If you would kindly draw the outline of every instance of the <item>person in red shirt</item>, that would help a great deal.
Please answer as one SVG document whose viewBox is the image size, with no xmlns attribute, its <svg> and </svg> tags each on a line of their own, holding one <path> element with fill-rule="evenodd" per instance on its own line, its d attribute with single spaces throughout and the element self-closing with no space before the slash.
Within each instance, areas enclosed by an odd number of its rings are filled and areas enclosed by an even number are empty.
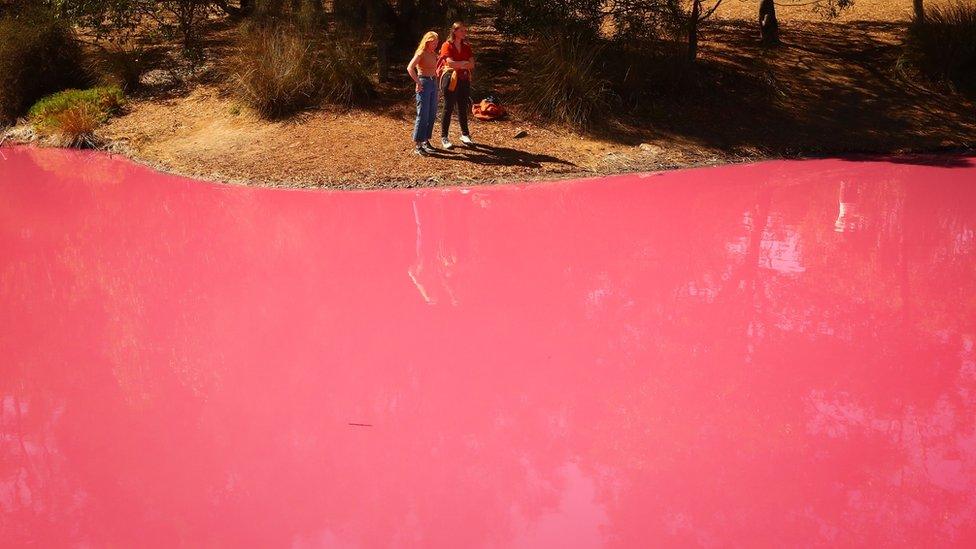
<svg viewBox="0 0 976 549">
<path fill-rule="evenodd" d="M 444 111 L 441 121 L 442 145 L 446 150 L 454 147 L 449 138 L 449 131 L 451 117 L 456 107 L 461 131 L 461 141 L 466 145 L 473 145 L 468 126 L 468 113 L 470 105 L 471 80 L 475 62 L 470 45 L 466 39 L 466 26 L 461 22 L 455 22 L 452 26 L 449 39 L 443 44 L 440 54 L 441 76 L 440 85 L 444 98 Z M 452 80 L 456 75 L 456 80 L 452 87 Z"/>
</svg>

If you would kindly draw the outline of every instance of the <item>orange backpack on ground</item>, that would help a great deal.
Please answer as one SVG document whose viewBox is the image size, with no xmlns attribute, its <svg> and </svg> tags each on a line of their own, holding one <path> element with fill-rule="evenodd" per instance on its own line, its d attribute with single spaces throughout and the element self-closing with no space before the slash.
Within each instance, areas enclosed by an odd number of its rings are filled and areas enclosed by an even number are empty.
<svg viewBox="0 0 976 549">
<path fill-rule="evenodd" d="M 506 115 L 506 109 L 502 106 L 496 103 L 492 98 L 488 98 L 472 106 L 472 115 L 480 120 L 491 121 L 500 119 Z"/>
</svg>

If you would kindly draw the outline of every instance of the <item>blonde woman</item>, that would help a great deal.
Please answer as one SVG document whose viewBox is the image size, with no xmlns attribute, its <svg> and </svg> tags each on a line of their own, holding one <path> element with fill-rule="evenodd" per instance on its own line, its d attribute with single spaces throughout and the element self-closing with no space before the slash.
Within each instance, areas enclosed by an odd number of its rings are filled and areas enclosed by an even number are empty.
<svg viewBox="0 0 976 549">
<path fill-rule="evenodd" d="M 435 76 L 438 60 L 437 50 L 439 39 L 438 34 L 432 31 L 426 33 L 420 41 L 413 57 L 407 67 L 407 72 L 415 83 L 417 113 L 413 135 L 413 139 L 415 143 L 415 154 L 423 156 L 435 151 L 430 142 L 437 112 L 438 98 L 438 86 Z"/>
</svg>

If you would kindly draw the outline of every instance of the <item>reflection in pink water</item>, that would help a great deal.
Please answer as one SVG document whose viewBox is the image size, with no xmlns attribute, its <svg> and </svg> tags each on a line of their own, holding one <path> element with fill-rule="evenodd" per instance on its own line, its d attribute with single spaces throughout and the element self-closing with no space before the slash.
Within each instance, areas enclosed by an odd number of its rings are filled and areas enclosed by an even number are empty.
<svg viewBox="0 0 976 549">
<path fill-rule="evenodd" d="M 689 545 L 974 545 L 976 527 L 976 160 L 958 157 L 908 159 L 914 163 L 822 161 L 788 162 L 520 187 L 345 193 L 288 191 L 211 185 L 168 176 L 105 155 L 8 147 L 0 161 L 0 546 L 453 547 L 635 547 Z"/>
</svg>

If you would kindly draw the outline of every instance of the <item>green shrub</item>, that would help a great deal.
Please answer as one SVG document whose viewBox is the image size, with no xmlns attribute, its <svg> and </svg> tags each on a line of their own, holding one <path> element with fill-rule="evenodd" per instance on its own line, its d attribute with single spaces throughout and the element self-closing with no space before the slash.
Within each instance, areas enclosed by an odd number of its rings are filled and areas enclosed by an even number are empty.
<svg viewBox="0 0 976 549">
<path fill-rule="evenodd" d="M 102 87 L 83 90 L 66 90 L 43 98 L 33 105 L 29 112 L 30 119 L 39 133 L 47 135 L 60 135 L 64 137 L 67 145 L 76 146 L 93 143 L 93 132 L 100 125 L 119 112 L 124 102 L 123 94 L 118 87 Z"/>
<path fill-rule="evenodd" d="M 27 12 L 0 17 L 0 122 L 10 122 L 25 112 L 30 105 L 40 97 L 65 88 L 86 85 L 86 78 L 82 66 L 82 54 L 70 28 L 58 20 L 49 12 L 41 10 L 31 10 Z"/>
<path fill-rule="evenodd" d="M 34 122 L 41 122 L 58 113 L 82 105 L 90 106 L 102 114 L 103 121 L 109 117 L 118 113 L 124 103 L 124 95 L 119 87 L 110 86 L 82 90 L 74 89 L 67 90 L 47 96 L 38 101 L 30 108 L 29 115 Z"/>
<path fill-rule="evenodd" d="M 938 5 L 927 8 L 924 22 L 914 21 L 909 29 L 907 45 L 909 57 L 922 72 L 934 79 L 953 83 L 969 90 L 976 90 L 976 3 L 972 0 L 958 0 L 952 4 Z"/>
<path fill-rule="evenodd" d="M 589 128 L 606 117 L 615 98 L 599 62 L 604 49 L 592 41 L 570 37 L 549 41 L 537 41 L 530 49 L 521 67 L 519 100 L 525 113 L 532 116 L 567 123 L 581 129 Z"/>
<path fill-rule="evenodd" d="M 231 74 L 235 92 L 243 102 L 267 118 L 280 118 L 314 106 L 324 101 L 345 106 L 365 104 L 374 97 L 375 91 L 368 67 L 359 50 L 351 42 L 344 40 L 323 40 L 310 33 L 304 33 L 296 25 L 277 23 L 270 25 L 246 25 L 242 29 L 238 52 Z"/>
</svg>

